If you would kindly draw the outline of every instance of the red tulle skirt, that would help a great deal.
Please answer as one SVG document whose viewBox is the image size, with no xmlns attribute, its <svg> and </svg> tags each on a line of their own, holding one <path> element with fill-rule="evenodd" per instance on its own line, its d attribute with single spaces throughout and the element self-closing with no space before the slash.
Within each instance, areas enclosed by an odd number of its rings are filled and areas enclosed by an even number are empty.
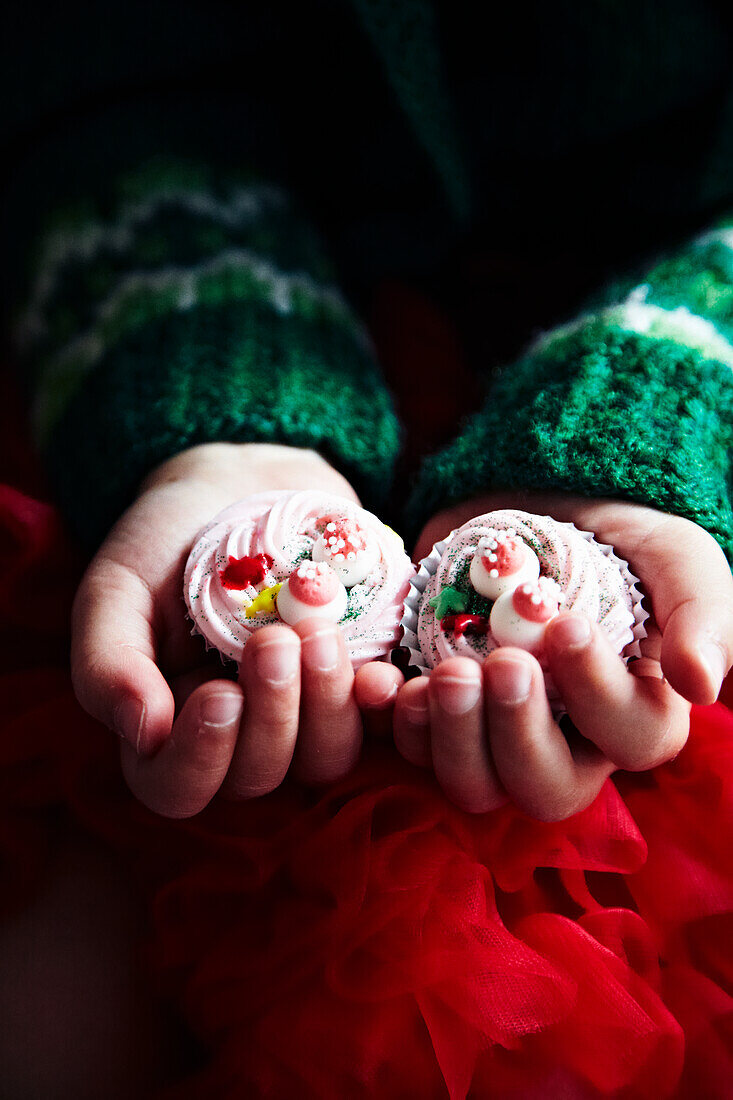
<svg viewBox="0 0 733 1100">
<path fill-rule="evenodd" d="M 5 623 L 0 644 L 3 720 L 0 741 L 0 845 L 6 897 L 19 905 L 41 875 L 54 832 L 49 814 L 66 813 L 130 862 L 150 903 L 150 960 L 158 981 L 206 1052 L 205 1066 L 169 1093 L 177 1098 L 460 1100 L 467 1098 L 723 1097 L 733 1095 L 733 716 L 723 703 L 693 710 L 690 742 L 675 761 L 645 775 L 618 775 L 586 811 L 560 824 L 539 824 L 510 807 L 476 818 L 452 808 L 428 775 L 402 762 L 386 744 L 369 745 L 357 771 L 328 791 L 315 794 L 287 784 L 272 796 L 239 806 L 216 802 L 194 821 L 165 822 L 138 805 L 121 783 L 113 735 L 83 714 L 73 696 L 66 665 L 68 609 L 79 570 L 53 509 L 33 494 L 0 487 L 0 582 Z"/>
</svg>

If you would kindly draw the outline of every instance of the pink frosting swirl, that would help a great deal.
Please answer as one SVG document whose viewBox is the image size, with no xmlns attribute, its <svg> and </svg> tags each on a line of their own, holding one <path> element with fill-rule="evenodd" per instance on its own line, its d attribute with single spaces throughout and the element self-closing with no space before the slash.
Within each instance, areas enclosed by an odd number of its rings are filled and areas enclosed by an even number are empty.
<svg viewBox="0 0 733 1100">
<path fill-rule="evenodd" d="M 385 655 L 400 642 L 400 621 L 414 568 L 398 536 L 373 514 L 345 499 L 314 491 L 280 491 L 254 495 L 223 510 L 201 531 L 189 556 L 184 572 L 184 597 L 196 631 L 225 656 L 239 663 L 247 640 L 259 627 L 281 621 L 275 611 L 262 611 L 247 618 L 247 609 L 262 591 L 285 581 L 299 564 L 311 558 L 313 545 L 322 532 L 324 518 L 342 517 L 355 522 L 379 548 L 379 559 L 363 581 L 350 587 L 347 610 L 340 623 L 354 668 Z M 255 558 L 264 563 L 262 580 L 235 590 L 222 584 L 222 574 L 232 559 Z"/>
<path fill-rule="evenodd" d="M 595 541 L 590 534 L 579 531 L 574 525 L 508 508 L 477 517 L 452 533 L 420 600 L 417 612 L 417 638 L 424 663 L 430 669 L 450 656 L 466 656 L 480 661 L 498 646 L 490 631 L 482 634 L 447 631 L 442 628 L 430 600 L 446 586 L 465 588 L 471 561 L 478 548 L 479 539 L 495 531 L 514 531 L 536 554 L 540 562 L 541 574 L 557 582 L 564 597 L 561 609 L 578 611 L 601 626 L 619 654 L 634 638 L 635 607 L 640 599 L 638 592 L 633 595 L 633 580 L 626 567 L 610 550 Z"/>
</svg>

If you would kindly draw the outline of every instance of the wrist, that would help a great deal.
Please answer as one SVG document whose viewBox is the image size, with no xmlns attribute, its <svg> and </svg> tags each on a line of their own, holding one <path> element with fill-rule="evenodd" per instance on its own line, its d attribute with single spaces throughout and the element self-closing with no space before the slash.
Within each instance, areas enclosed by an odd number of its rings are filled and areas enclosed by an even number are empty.
<svg viewBox="0 0 733 1100">
<path fill-rule="evenodd" d="M 627 500 L 604 497 L 588 497 L 559 492 L 512 489 L 484 493 L 458 503 L 435 514 L 422 529 L 415 547 L 415 561 L 426 556 L 437 541 L 447 538 L 449 533 L 475 517 L 499 509 L 516 509 L 541 515 L 548 515 L 560 522 L 572 522 L 578 527 L 600 533 L 613 544 L 624 543 L 627 547 L 637 532 L 644 534 L 648 529 L 672 518 L 669 513 Z"/>
<path fill-rule="evenodd" d="M 166 485 L 196 482 L 203 486 L 231 489 L 234 501 L 267 488 L 271 490 L 316 488 L 357 501 L 356 495 L 347 480 L 314 450 L 278 444 L 260 443 L 229 443 L 217 442 L 198 445 L 185 450 L 162 463 L 146 476 L 138 491 L 138 496 Z"/>
<path fill-rule="evenodd" d="M 418 560 L 428 554 L 435 543 L 447 537 L 449 533 L 475 517 L 500 509 L 517 509 L 528 512 L 553 514 L 553 518 L 562 519 L 572 503 L 579 500 L 568 495 L 532 492 L 521 489 L 485 492 L 458 502 L 434 514 L 423 527 L 415 546 L 415 559 Z"/>
</svg>

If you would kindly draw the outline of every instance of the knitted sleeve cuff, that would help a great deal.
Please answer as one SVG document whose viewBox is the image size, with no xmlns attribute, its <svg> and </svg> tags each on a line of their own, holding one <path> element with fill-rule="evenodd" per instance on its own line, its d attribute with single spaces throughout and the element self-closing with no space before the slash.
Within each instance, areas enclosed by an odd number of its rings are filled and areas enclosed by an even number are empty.
<svg viewBox="0 0 733 1100">
<path fill-rule="evenodd" d="M 186 447 L 208 441 L 275 441 L 318 449 L 334 462 L 374 507 L 388 487 L 400 440 L 397 422 L 364 329 L 334 286 L 316 239 L 277 189 L 247 180 L 216 182 L 210 173 L 157 163 L 128 179 L 112 218 L 103 221 L 84 210 L 56 225 L 41 242 L 28 300 L 17 328 L 18 342 L 33 370 L 32 424 L 59 502 L 79 538 L 93 546 L 133 497 L 140 480 L 155 465 Z"/>
<path fill-rule="evenodd" d="M 730 493 L 733 417 L 733 230 L 724 225 L 655 265 L 641 285 L 627 287 L 624 299 L 607 304 L 539 337 L 518 361 L 501 371 L 484 406 L 452 444 L 425 463 L 408 508 L 414 530 L 437 510 L 491 489 L 518 488 L 563 491 L 594 497 L 607 496 L 637 501 L 693 520 L 714 535 L 733 563 L 733 518 Z"/>
</svg>

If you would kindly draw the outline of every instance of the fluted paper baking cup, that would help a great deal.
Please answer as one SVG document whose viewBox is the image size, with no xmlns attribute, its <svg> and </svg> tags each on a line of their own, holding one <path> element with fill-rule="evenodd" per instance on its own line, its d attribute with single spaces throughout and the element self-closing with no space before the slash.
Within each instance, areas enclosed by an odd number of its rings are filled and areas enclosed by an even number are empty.
<svg viewBox="0 0 733 1100">
<path fill-rule="evenodd" d="M 417 570 L 410 580 L 410 590 L 405 601 L 404 613 L 401 623 L 403 633 L 402 644 L 409 652 L 409 665 L 419 668 L 422 674 L 429 674 L 432 669 L 423 658 L 417 635 L 420 604 L 428 584 L 437 571 L 439 563 L 455 532 L 455 529 L 447 538 L 436 543 L 428 555 L 419 562 Z"/>
<path fill-rule="evenodd" d="M 642 603 L 643 596 L 638 587 L 639 579 L 631 571 L 627 562 L 618 556 L 610 545 L 598 542 L 592 532 L 579 530 L 574 524 L 512 510 L 499 510 L 471 520 L 434 545 L 429 554 L 420 561 L 416 574 L 412 578 L 402 621 L 403 645 L 409 652 L 409 664 L 426 675 L 447 656 L 467 656 L 479 661 L 498 646 L 490 633 L 479 640 L 464 637 L 450 640 L 435 631 L 430 646 L 434 651 L 432 661 L 420 639 L 420 613 L 424 613 L 429 591 L 437 587 L 436 575 L 442 563 L 446 573 L 446 553 L 460 547 L 453 557 L 463 565 L 475 553 L 479 538 L 490 528 L 500 530 L 516 529 L 518 534 L 538 555 L 544 574 L 552 576 L 560 567 L 548 568 L 548 558 L 556 558 L 560 544 L 573 543 L 578 536 L 595 547 L 615 569 L 623 582 L 626 612 L 623 623 L 618 621 L 619 616 L 606 615 L 605 633 L 626 662 L 641 655 L 640 643 L 647 635 L 645 623 L 649 615 Z M 596 569 L 594 578 L 571 576 L 565 587 L 560 576 L 554 576 L 565 595 L 571 587 L 571 599 L 562 609 L 584 611 L 590 580 L 600 586 Z M 548 695 L 556 713 L 563 709 L 550 675 L 544 672 Z M 574 533 L 568 540 L 563 531 Z"/>
</svg>

